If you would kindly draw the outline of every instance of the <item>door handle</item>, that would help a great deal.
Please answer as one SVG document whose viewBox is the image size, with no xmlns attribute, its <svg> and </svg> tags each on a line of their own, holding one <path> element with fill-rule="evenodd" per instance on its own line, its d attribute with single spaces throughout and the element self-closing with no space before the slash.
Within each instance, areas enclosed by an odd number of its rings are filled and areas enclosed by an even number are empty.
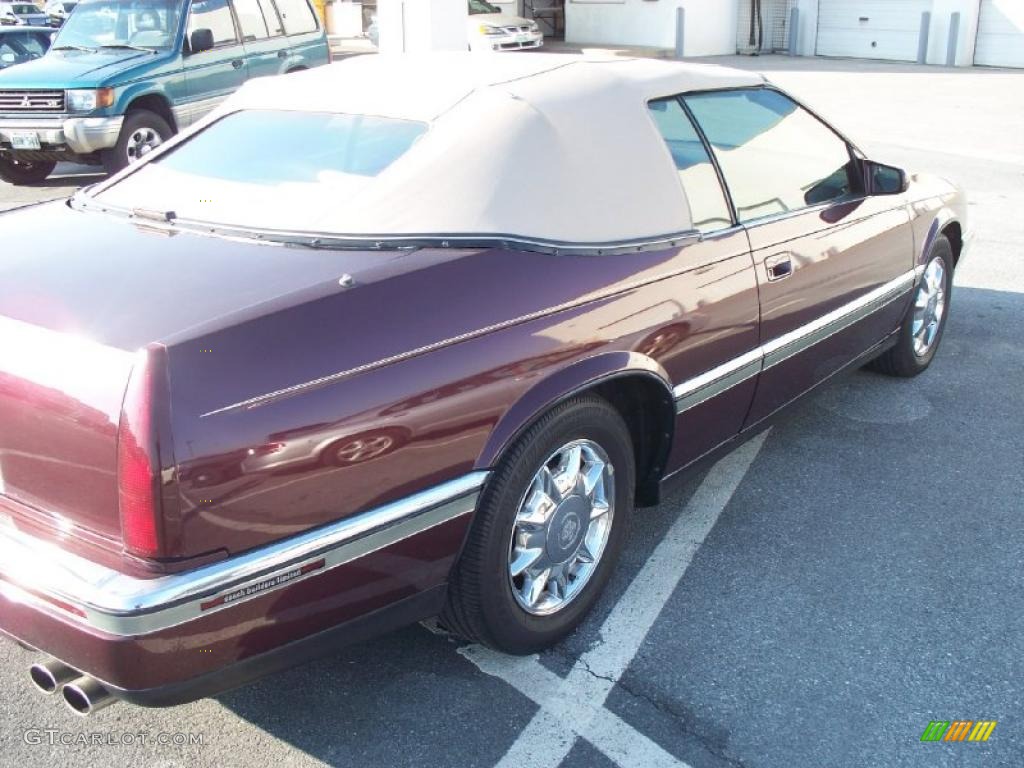
<svg viewBox="0 0 1024 768">
<path fill-rule="evenodd" d="M 777 281 L 789 277 L 792 273 L 792 265 L 791 256 L 788 252 L 771 256 L 765 259 L 765 265 L 768 278 L 769 281 Z"/>
<path fill-rule="evenodd" d="M 289 54 L 287 50 L 279 50 L 277 53 L 277 57 L 281 59 L 283 59 L 288 58 Z"/>
<path fill-rule="evenodd" d="M 240 59 L 236 59 L 231 62 L 232 67 L 237 70 L 243 67 L 244 61 Z"/>
</svg>

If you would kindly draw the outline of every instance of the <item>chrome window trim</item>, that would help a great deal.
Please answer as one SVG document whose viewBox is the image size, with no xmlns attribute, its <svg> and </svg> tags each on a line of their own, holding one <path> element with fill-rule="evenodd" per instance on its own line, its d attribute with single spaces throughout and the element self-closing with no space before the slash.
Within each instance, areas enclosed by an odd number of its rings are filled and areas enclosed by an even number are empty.
<svg viewBox="0 0 1024 768">
<path fill-rule="evenodd" d="M 260 242 L 272 245 L 296 245 L 319 249 L 392 250 L 426 248 L 459 249 L 480 248 L 498 248 L 536 252 L 554 255 L 607 256 L 665 250 L 686 246 L 701 240 L 701 233 L 693 229 L 614 241 L 577 242 L 556 240 L 506 233 L 431 233 L 385 234 L 375 233 L 343 234 L 315 231 L 283 230 L 224 224 L 203 220 L 180 217 L 171 212 L 164 212 L 163 218 L 156 222 L 147 219 L 147 226 L 157 226 L 169 232 L 182 231 Z M 100 212 L 131 220 L 139 218 L 137 210 L 102 202 L 96 196 L 112 185 L 109 179 L 85 190 L 79 190 L 68 202 L 73 209 Z"/>
<path fill-rule="evenodd" d="M 921 269 L 915 268 L 807 324 L 763 344 L 698 376 L 692 378 L 674 387 L 677 415 L 682 413 L 783 362 L 867 317 L 893 301 L 910 292 L 920 275 Z"/>
<path fill-rule="evenodd" d="M 195 570 L 148 579 L 127 575 L 62 550 L 58 545 L 26 535 L 0 519 L 0 594 L 19 602 L 26 602 L 115 636 L 138 636 L 173 627 L 318 575 L 473 511 L 488 472 L 477 471 L 346 519 Z M 51 598 L 84 613 L 84 617 L 58 609 L 46 599 Z M 229 597 L 226 601 L 209 608 L 204 602 Z M 305 573 L 302 566 L 317 566 Z"/>
</svg>

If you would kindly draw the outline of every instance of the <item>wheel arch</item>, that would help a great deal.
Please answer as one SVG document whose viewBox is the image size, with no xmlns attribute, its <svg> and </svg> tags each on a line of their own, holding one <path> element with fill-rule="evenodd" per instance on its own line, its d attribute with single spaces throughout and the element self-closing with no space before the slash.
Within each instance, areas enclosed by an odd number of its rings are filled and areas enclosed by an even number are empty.
<svg viewBox="0 0 1024 768">
<path fill-rule="evenodd" d="M 955 269 L 960 259 L 964 242 L 964 230 L 961 222 L 953 210 L 944 207 L 936 212 L 917 256 L 916 266 L 922 267 L 928 262 L 928 256 L 935 241 L 940 236 L 946 236 L 952 246 Z"/>
<path fill-rule="evenodd" d="M 157 91 L 149 91 L 132 95 L 128 100 L 124 113 L 126 115 L 133 111 L 146 110 L 158 115 L 169 125 L 175 134 L 179 130 L 170 101 L 164 94 Z"/>
<path fill-rule="evenodd" d="M 946 224 L 939 233 L 946 236 L 950 243 L 953 251 L 954 269 L 955 269 L 960 259 L 963 247 L 963 232 L 959 220 L 953 219 Z"/>
<path fill-rule="evenodd" d="M 649 506 L 657 503 L 661 481 L 674 436 L 675 418 L 674 397 L 669 377 L 660 364 L 653 359 L 635 352 L 609 352 L 584 359 L 553 373 L 531 387 L 507 410 L 492 431 L 477 461 L 477 468 L 492 468 L 517 439 L 546 413 L 563 401 L 582 394 L 593 393 L 605 398 L 622 416 L 631 434 L 636 462 L 636 500 L 638 505 Z"/>
</svg>

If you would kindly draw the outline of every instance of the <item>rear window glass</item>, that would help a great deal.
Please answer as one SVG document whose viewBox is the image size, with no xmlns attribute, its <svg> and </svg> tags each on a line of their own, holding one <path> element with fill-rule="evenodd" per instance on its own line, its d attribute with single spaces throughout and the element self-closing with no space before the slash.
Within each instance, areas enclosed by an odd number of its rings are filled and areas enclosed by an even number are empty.
<svg viewBox="0 0 1024 768">
<path fill-rule="evenodd" d="M 267 110 L 248 110 L 227 115 L 170 152 L 146 165 L 100 194 L 98 199 L 123 207 L 175 212 L 178 217 L 269 229 L 295 228 L 311 229 L 330 206 L 341 205 L 402 156 L 427 129 L 426 123 L 358 115 Z"/>
</svg>

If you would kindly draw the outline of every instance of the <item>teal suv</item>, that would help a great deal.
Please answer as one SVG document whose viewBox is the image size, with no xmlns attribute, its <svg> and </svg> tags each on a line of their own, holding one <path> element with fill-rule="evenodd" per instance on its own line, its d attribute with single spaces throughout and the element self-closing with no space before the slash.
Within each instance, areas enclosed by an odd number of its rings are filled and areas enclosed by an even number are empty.
<svg viewBox="0 0 1024 768">
<path fill-rule="evenodd" d="M 308 0 L 84 0 L 75 7 L 46 56 L 0 72 L 0 179 L 19 185 L 44 181 L 59 160 L 104 166 L 113 173 L 140 158 L 175 133 L 200 119 L 249 78 L 286 73 L 328 63 L 329 55 L 325 32 Z"/>
</svg>

